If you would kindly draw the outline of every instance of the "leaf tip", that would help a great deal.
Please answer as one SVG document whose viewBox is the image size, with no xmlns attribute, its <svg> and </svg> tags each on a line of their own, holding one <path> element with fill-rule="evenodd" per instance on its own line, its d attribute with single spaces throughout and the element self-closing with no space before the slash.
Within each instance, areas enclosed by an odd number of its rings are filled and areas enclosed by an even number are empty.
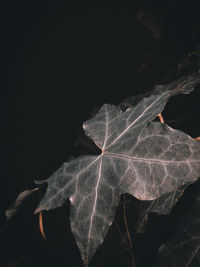
<svg viewBox="0 0 200 267">
<path fill-rule="evenodd" d="M 36 214 L 40 213 L 43 209 L 43 208 L 39 206 L 35 209 L 34 214 Z"/>
</svg>

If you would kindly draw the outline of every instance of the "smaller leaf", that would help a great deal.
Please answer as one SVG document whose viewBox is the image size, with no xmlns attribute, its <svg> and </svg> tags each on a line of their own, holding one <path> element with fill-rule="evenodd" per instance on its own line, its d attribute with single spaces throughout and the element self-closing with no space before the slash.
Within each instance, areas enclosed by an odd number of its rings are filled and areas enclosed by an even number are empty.
<svg viewBox="0 0 200 267">
<path fill-rule="evenodd" d="M 173 191 L 163 195 L 159 198 L 155 200 L 151 201 L 144 201 L 139 204 L 140 215 L 137 221 L 136 228 L 136 232 L 139 233 L 144 232 L 146 224 L 148 220 L 148 215 L 153 212 L 162 215 L 169 215 L 172 209 L 179 200 L 188 186 L 190 184 L 185 184 L 187 185 L 182 186 L 176 190 Z"/>
<path fill-rule="evenodd" d="M 199 192 L 193 199 L 193 202 L 190 208 L 182 218 L 176 232 L 175 233 L 166 244 L 162 245 L 160 248 L 159 254 L 156 262 L 155 267 L 166 267 L 170 266 L 175 267 L 181 267 L 183 266 L 192 267 L 200 266 L 200 189 Z"/>
<path fill-rule="evenodd" d="M 156 85 L 153 90 L 145 92 L 144 94 L 132 95 L 134 96 L 129 97 L 123 101 L 122 102 L 119 106 L 122 110 L 124 110 L 128 108 L 136 105 L 144 98 L 146 98 L 152 95 L 156 95 L 162 93 L 160 92 L 169 91 L 170 95 L 166 98 L 166 101 L 168 101 L 169 97 L 174 96 L 180 94 L 188 94 L 192 92 L 195 88 L 198 83 L 200 83 L 200 78 L 199 73 L 195 73 L 187 76 L 184 76 L 180 78 L 169 84 L 163 85 Z"/>
<path fill-rule="evenodd" d="M 162 215 L 166 215 L 170 214 L 171 211 L 175 204 L 176 204 L 183 194 L 185 189 L 186 189 L 189 184 L 185 184 L 187 185 L 182 186 L 176 190 L 173 191 L 168 193 L 153 201 L 151 207 L 148 212 L 154 212 Z"/>
<path fill-rule="evenodd" d="M 6 210 L 6 214 L 7 220 L 8 221 L 24 207 L 33 195 L 33 194 L 39 190 L 39 188 L 33 188 L 35 189 L 27 190 L 26 190 L 20 193 L 17 197 L 14 203 Z"/>
</svg>

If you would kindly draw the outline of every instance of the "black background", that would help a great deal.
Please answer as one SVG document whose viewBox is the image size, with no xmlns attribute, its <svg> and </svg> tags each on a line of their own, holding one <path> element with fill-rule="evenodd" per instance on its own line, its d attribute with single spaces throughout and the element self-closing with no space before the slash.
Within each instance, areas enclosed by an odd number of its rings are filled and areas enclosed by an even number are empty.
<svg viewBox="0 0 200 267">
<path fill-rule="evenodd" d="M 34 1 L 12 1 L 4 3 L 1 8 L 2 18 L 1 29 L 2 57 L 1 99 L 2 153 L 1 184 L 0 188 L 2 217 L 5 210 L 14 200 L 21 191 L 31 187 L 34 180 L 45 179 L 65 161 L 71 156 L 76 155 L 76 142 L 81 131 L 82 123 L 89 118 L 96 109 L 105 103 L 118 104 L 126 97 L 149 90 L 157 83 L 169 82 L 178 76 L 181 72 L 177 73 L 177 67 L 183 57 L 195 50 L 198 44 L 198 38 L 194 37 L 194 30 L 200 23 L 198 1 L 143 1 L 138 0 L 126 6 L 116 4 L 105 7 L 92 7 L 77 3 L 76 6 L 69 6 L 68 1 L 41 2 L 38 4 Z M 152 14 L 152 19 L 158 35 L 139 19 L 139 14 L 144 11 Z M 199 128 L 194 128 L 195 123 L 191 118 L 191 126 L 188 118 L 187 132 L 197 137 Z M 195 97 L 188 99 L 188 106 L 194 107 L 191 113 L 198 112 L 198 102 Z M 183 116 L 185 105 L 184 99 L 179 108 L 172 105 L 172 112 L 180 112 Z"/>
</svg>

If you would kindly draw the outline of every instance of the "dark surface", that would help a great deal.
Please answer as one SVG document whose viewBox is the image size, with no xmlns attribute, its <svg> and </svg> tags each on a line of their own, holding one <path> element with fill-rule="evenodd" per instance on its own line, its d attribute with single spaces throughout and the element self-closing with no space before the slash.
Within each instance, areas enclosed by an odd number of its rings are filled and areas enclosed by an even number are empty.
<svg viewBox="0 0 200 267">
<path fill-rule="evenodd" d="M 192 39 L 192 31 L 197 22 L 197 12 L 193 2 L 188 7 L 185 1 L 172 1 L 171 7 L 165 12 L 162 1 L 152 1 L 156 3 L 150 7 L 142 0 L 143 5 L 136 1 L 132 8 L 85 8 L 81 7 L 69 8 L 64 4 L 60 5 L 53 3 L 43 4 L 17 3 L 13 1 L 4 8 L 3 41 L 4 50 L 3 57 L 4 61 L 2 78 L 5 83 L 2 90 L 3 130 L 5 130 L 5 138 L 7 163 L 4 167 L 4 176 L 6 191 L 10 193 L 2 200 L 4 208 L 15 199 L 16 191 L 21 191 L 21 187 L 26 187 L 34 179 L 41 179 L 46 177 L 71 155 L 83 121 L 87 119 L 96 107 L 100 106 L 104 103 L 118 104 L 124 98 L 136 93 L 151 89 L 154 84 L 166 79 L 166 74 L 171 68 L 175 68 L 182 55 L 187 55 L 189 51 L 194 50 L 194 43 Z M 155 27 L 161 28 L 160 39 L 154 39 L 151 31 L 143 24 L 138 21 L 136 15 L 144 9 L 154 14 Z M 12 180 L 12 188 L 9 187 Z"/>
<path fill-rule="evenodd" d="M 81 124 L 92 114 L 95 109 L 104 103 L 119 104 L 125 97 L 152 89 L 153 85 L 157 83 L 169 82 L 181 75 L 197 69 L 197 63 L 192 62 L 193 57 L 186 61 L 182 59 L 198 47 L 199 37 L 197 28 L 200 24 L 198 1 L 144 1 L 135 1 L 131 6 L 112 6 L 105 8 L 88 8 L 84 6 L 68 7 L 65 1 L 59 3 L 50 1 L 39 3 L 27 1 L 5 1 L 1 9 L 2 15 L 2 50 L 1 109 L 1 123 L 3 134 L 1 155 L 3 160 L 0 193 L 2 216 L 4 211 L 14 200 L 21 191 L 33 186 L 33 180 L 46 178 L 72 155 L 76 155 L 81 149 L 76 147 L 75 143 L 81 131 Z M 12 266 L 32 266 L 36 266 L 59 262 L 57 266 L 67 266 L 66 254 L 73 255 L 70 259 L 76 259 L 73 266 L 79 266 L 78 252 L 73 256 L 75 250 L 72 236 L 62 241 L 57 242 L 56 227 L 58 217 L 53 217 L 49 233 L 55 231 L 52 244 L 44 244 L 41 240 L 38 229 L 36 216 L 27 212 L 15 225 L 15 230 L 9 230 L 10 238 L 5 238 L 6 242 L 4 254 L 6 263 L 19 260 L 19 263 Z M 194 137 L 199 135 L 200 130 L 197 122 L 199 118 L 199 107 L 198 92 L 188 96 L 181 97 L 170 102 L 164 114 L 169 125 L 183 130 Z M 126 253 L 121 247 L 119 240 L 119 248 L 114 251 L 114 255 L 119 255 Z M 113 235 L 114 241 L 106 241 L 107 247 L 116 242 L 116 231 Z M 109 264 L 115 266 L 124 266 L 116 256 L 116 262 Z M 62 216 L 66 216 L 64 207 L 61 211 Z M 67 216 L 63 220 L 66 225 Z"/>
</svg>

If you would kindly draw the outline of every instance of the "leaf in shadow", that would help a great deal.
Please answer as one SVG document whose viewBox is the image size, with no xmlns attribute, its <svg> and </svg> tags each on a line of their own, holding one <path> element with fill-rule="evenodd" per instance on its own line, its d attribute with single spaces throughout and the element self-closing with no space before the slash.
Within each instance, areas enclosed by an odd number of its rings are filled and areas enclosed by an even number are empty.
<svg viewBox="0 0 200 267">
<path fill-rule="evenodd" d="M 39 187 L 21 192 L 17 197 L 14 203 L 11 204 L 8 208 L 5 213 L 6 213 L 7 221 L 10 221 L 14 216 L 28 208 L 33 206 L 33 205 L 37 206 L 42 197 L 42 193 L 44 185 L 45 184 L 41 184 Z"/>
<path fill-rule="evenodd" d="M 163 195 L 157 199 L 152 201 L 144 201 L 140 202 L 138 206 L 139 212 L 139 217 L 136 224 L 136 230 L 135 228 L 136 233 L 140 233 L 144 232 L 146 224 L 148 220 L 148 214 L 153 212 L 162 215 L 166 215 L 170 214 L 172 209 L 179 200 L 183 194 L 185 190 L 189 185 L 190 184 L 185 184 L 187 185 L 182 186 L 176 190 L 173 191 Z"/>
<path fill-rule="evenodd" d="M 200 266 L 200 189 L 199 192 L 193 199 L 193 202 L 189 210 L 186 211 L 184 215 L 181 219 L 176 231 L 169 241 L 164 244 L 160 247 L 159 253 L 154 267 L 161 267 L 159 266 L 166 267 L 164 266 L 181 267 L 183 266 L 188 267 L 193 267 Z"/>
<path fill-rule="evenodd" d="M 119 106 L 122 110 L 126 110 L 127 108 L 132 107 L 138 104 L 142 99 L 150 96 L 154 94 L 158 94 L 162 92 L 163 91 L 168 91 L 170 92 L 170 96 L 174 96 L 180 94 L 187 94 L 191 93 L 194 89 L 200 82 L 200 78 L 198 73 L 197 73 L 186 76 L 183 76 L 173 82 L 169 84 L 163 85 L 156 85 L 153 90 L 145 92 L 144 94 L 132 95 L 134 96 L 129 97 L 122 101 L 122 102 Z M 170 98 L 166 98 L 167 101 Z"/>
</svg>

